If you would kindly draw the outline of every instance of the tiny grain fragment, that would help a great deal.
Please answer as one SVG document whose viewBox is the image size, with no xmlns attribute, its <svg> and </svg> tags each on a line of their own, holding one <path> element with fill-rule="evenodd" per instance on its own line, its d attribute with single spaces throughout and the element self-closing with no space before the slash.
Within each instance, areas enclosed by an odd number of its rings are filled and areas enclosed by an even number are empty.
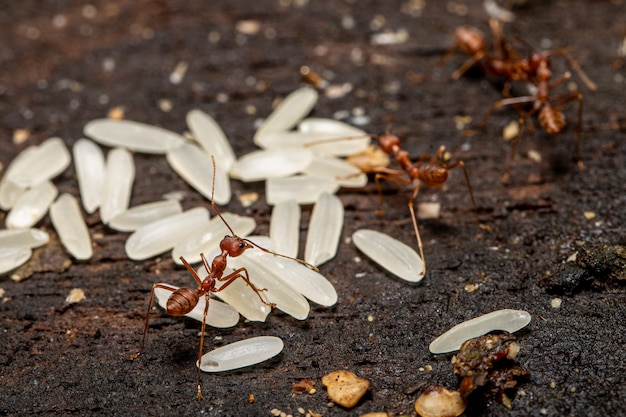
<svg viewBox="0 0 626 417">
<path fill-rule="evenodd" d="M 465 411 L 466 403 L 462 398 L 458 391 L 451 391 L 445 388 L 435 384 L 427 384 L 424 388 L 414 404 L 415 411 L 422 417 L 455 417 L 460 415 Z"/>
<path fill-rule="evenodd" d="M 358 377 L 352 372 L 345 370 L 340 370 L 329 373 L 322 378 L 323 385 L 327 387 L 328 397 L 335 403 L 347 408 L 354 407 L 362 397 L 370 389 L 370 384 L 369 380 L 363 379 Z"/>
</svg>

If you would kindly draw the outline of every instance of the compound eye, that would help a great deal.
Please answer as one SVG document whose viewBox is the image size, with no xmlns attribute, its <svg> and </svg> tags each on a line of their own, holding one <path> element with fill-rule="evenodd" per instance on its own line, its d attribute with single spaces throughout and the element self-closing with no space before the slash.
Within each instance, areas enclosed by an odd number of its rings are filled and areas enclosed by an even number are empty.
<svg viewBox="0 0 626 417">
<path fill-rule="evenodd" d="M 239 245 L 240 248 L 242 249 L 246 247 L 245 243 L 241 242 Z"/>
</svg>

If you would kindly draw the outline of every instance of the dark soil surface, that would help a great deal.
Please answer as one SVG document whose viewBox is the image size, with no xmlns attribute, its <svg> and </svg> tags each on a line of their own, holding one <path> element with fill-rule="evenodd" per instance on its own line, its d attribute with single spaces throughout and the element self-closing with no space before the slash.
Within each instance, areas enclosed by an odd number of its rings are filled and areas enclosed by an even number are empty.
<svg viewBox="0 0 626 417">
<path fill-rule="evenodd" d="M 286 349 L 271 361 L 236 372 L 202 375 L 204 400 L 194 398 L 199 322 L 171 317 L 155 307 L 145 354 L 135 361 L 128 359 L 139 347 L 146 303 L 152 283 L 166 280 L 178 285 L 193 285 L 191 278 L 166 255 L 140 263 L 126 259 L 123 246 L 127 235 L 105 228 L 96 214 L 87 217 L 95 249 L 91 261 L 70 263 L 46 217 L 38 226 L 52 233 L 52 244 L 38 250 L 27 267 L 33 274 L 22 282 L 0 277 L 0 415 L 20 416 L 111 415 L 180 415 L 269 416 L 274 407 L 297 417 L 299 407 L 326 416 L 359 415 L 375 411 L 411 415 L 421 386 L 427 381 L 457 388 L 449 355 L 432 356 L 427 344 L 456 323 L 501 308 L 525 309 L 533 315 L 533 322 L 517 335 L 521 350 L 517 361 L 532 374 L 512 397 L 512 410 L 483 395 L 471 396 L 467 416 L 601 416 L 626 414 L 626 316 L 623 262 L 612 246 L 626 244 L 625 59 L 617 54 L 623 44 L 626 7 L 623 1 L 533 1 L 516 11 L 517 20 L 504 28 L 508 36 L 518 36 L 537 48 L 575 47 L 573 54 L 599 89 L 593 94 L 573 75 L 584 96 L 582 156 L 587 169 L 580 173 L 575 164 L 576 103 L 563 108 L 569 123 L 562 133 L 551 138 L 538 127 L 521 141 L 508 186 L 500 182 L 511 146 L 502 139 L 502 128 L 518 115 L 513 107 L 500 110 L 491 118 L 485 131 L 468 138 L 455 125 L 455 116 L 472 116 L 474 126 L 501 96 L 499 86 L 474 70 L 452 83 L 448 77 L 466 58 L 457 53 L 438 68 L 437 62 L 454 41 L 454 28 L 465 24 L 489 31 L 480 1 L 187 1 L 129 0 L 81 2 L 29 0 L 3 3 L 0 18 L 0 160 L 5 168 L 21 150 L 56 135 L 72 146 L 89 120 L 106 116 L 111 108 L 123 106 L 127 118 L 183 132 L 187 111 L 197 107 L 216 117 L 240 156 L 252 150 L 256 121 L 270 113 L 273 103 L 303 84 L 298 69 L 305 64 L 337 85 L 349 84 L 351 91 L 339 97 L 321 96 L 313 116 L 367 115 L 367 131 L 383 133 L 391 116 L 394 130 L 414 159 L 444 144 L 468 168 L 485 231 L 477 227 L 463 176 L 455 170 L 443 190 L 424 190 L 417 200 L 442 202 L 441 218 L 419 223 L 429 270 L 421 283 L 412 285 L 394 278 L 361 255 L 348 238 L 360 227 L 382 230 L 413 246 L 415 240 L 406 204 L 411 191 L 391 182 L 384 183 L 386 214 L 377 217 L 378 198 L 373 181 L 365 188 L 339 191 L 347 213 L 338 257 L 320 267 L 339 292 L 339 301 L 332 309 L 313 305 L 308 321 L 298 321 L 275 310 L 264 324 L 244 322 L 228 330 L 209 329 L 205 349 L 262 334 L 282 337 Z M 186 191 L 185 208 L 209 204 L 170 169 L 164 157 L 135 154 L 137 173 L 131 205 L 153 201 L 170 191 Z M 352 410 L 330 405 L 320 377 L 336 369 L 347 369 L 371 381 L 371 392 Z M 264 184 L 232 182 L 234 193 L 259 192 L 262 198 L 247 210 L 235 199 L 223 209 L 255 216 L 260 234 L 267 233 L 271 209 L 263 200 Z M 54 181 L 61 192 L 79 194 L 72 166 Z M 372 44 L 373 34 L 405 30 L 406 42 L 388 45 Z M 303 378 L 316 380 L 316 394 L 292 395 L 292 386 Z M 182 60 L 190 66 L 181 84 L 172 84 L 168 76 Z M 72 288 L 83 288 L 87 299 L 69 306 L 64 300 Z M 16 145 L 12 139 L 15 129 L 30 129 L 28 141 Z M 566 259 L 576 252 L 587 257 L 588 269 Z M 568 69 L 566 61 L 555 56 L 553 66 L 558 75 Z M 238 25 L 245 21 L 261 24 L 257 33 Z M 311 207 L 304 207 L 303 243 Z M 526 157 L 530 149 L 540 152 L 540 163 Z M 550 305 L 556 297 L 563 300 L 559 309 Z"/>
</svg>

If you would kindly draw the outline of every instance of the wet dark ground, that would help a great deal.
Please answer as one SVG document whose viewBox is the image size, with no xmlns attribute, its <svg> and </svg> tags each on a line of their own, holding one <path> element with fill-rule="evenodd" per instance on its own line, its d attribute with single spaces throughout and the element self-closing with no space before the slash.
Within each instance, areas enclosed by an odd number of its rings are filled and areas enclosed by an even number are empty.
<svg viewBox="0 0 626 417">
<path fill-rule="evenodd" d="M 359 228 L 381 229 L 412 245 L 414 237 L 406 205 L 409 192 L 396 184 L 384 183 L 386 215 L 375 216 L 378 200 L 374 185 L 338 193 L 347 211 L 339 255 L 320 269 L 338 289 L 339 301 L 332 309 L 313 306 L 308 321 L 298 321 L 275 310 L 266 323 L 241 323 L 233 329 L 209 331 L 206 349 L 257 335 L 275 335 L 284 339 L 285 350 L 272 361 L 237 372 L 202 376 L 205 399 L 195 400 L 198 322 L 169 317 L 156 308 L 145 354 L 134 362 L 128 358 L 140 345 L 143 316 L 151 284 L 166 280 L 181 286 L 194 283 L 167 255 L 140 263 L 126 259 L 123 248 L 126 236 L 103 227 L 96 214 L 87 217 L 95 249 L 91 261 L 69 263 L 46 217 L 39 226 L 53 234 L 53 242 L 39 251 L 28 266 L 36 271 L 22 283 L 1 277 L 0 415 L 20 416 L 111 415 L 191 415 L 268 416 L 274 407 L 297 416 L 299 408 L 330 416 L 359 415 L 374 411 L 411 415 L 420 386 L 427 380 L 452 388 L 458 384 L 448 355 L 432 356 L 427 349 L 431 340 L 456 323 L 501 308 L 525 309 L 534 316 L 530 325 L 518 334 L 519 364 L 532 372 L 512 400 L 512 411 L 485 396 L 472 398 L 466 416 L 601 416 L 626 414 L 625 289 L 618 279 L 622 261 L 602 245 L 626 245 L 626 146 L 624 142 L 624 58 L 617 55 L 624 36 L 626 9 L 622 0 L 529 2 L 505 30 L 540 48 L 575 46 L 574 54 L 599 89 L 593 94 L 580 85 L 584 98 L 582 154 L 587 170 L 579 173 L 574 163 L 576 104 L 564 108 L 570 125 L 554 138 L 537 129 L 522 141 L 509 186 L 499 183 L 511 147 L 501 139 L 501 129 L 518 113 L 505 108 L 492 118 L 485 133 L 469 138 L 455 127 L 454 116 L 471 116 L 476 123 L 500 96 L 499 87 L 474 71 L 453 83 L 447 77 L 465 58 L 456 54 L 438 69 L 437 60 L 452 45 L 454 28 L 467 23 L 488 31 L 481 2 L 267 1 L 92 1 L 5 2 L 0 13 L 0 160 L 5 167 L 23 148 L 60 135 L 70 147 L 82 134 L 84 124 L 118 106 L 125 108 L 125 117 L 183 132 L 186 112 L 197 107 L 216 117 L 239 155 L 251 151 L 255 122 L 269 113 L 273 102 L 300 86 L 299 68 L 306 64 L 338 85 L 348 83 L 353 90 L 338 98 L 321 97 L 312 115 L 322 117 L 360 109 L 371 119 L 363 128 L 375 133 L 383 132 L 390 117 L 396 118 L 392 128 L 414 158 L 443 144 L 468 167 L 482 222 L 493 229 L 488 233 L 477 227 L 462 176 L 456 171 L 442 191 L 424 191 L 418 199 L 442 202 L 441 218 L 419 222 L 429 271 L 418 286 L 395 279 L 364 258 L 347 239 Z M 167 191 L 186 191 L 185 208 L 207 203 L 172 172 L 163 157 L 138 154 L 132 205 L 157 200 Z M 330 407 L 320 377 L 335 369 L 348 369 L 371 381 L 372 390 L 354 410 Z M 268 231 L 270 209 L 262 198 L 247 210 L 235 199 L 224 209 L 255 216 L 260 234 Z M 372 35 L 385 31 L 408 31 L 406 42 L 392 45 L 372 45 Z M 55 181 L 60 191 L 79 195 L 72 166 Z M 315 394 L 292 395 L 292 386 L 305 377 L 317 381 Z M 182 60 L 190 65 L 181 85 L 171 84 L 168 76 Z M 601 263 L 587 269 L 566 259 L 577 251 Z M 232 182 L 234 193 L 263 192 L 263 185 Z M 83 288 L 87 299 L 70 306 L 64 300 L 72 288 Z M 242 33 L 236 24 L 250 20 L 260 23 L 258 34 Z M 13 144 L 15 129 L 30 129 L 26 143 Z M 542 155 L 541 163 L 525 156 L 533 148 Z M 303 240 L 311 210 L 303 211 Z M 556 71 L 566 71 L 565 61 L 555 58 Z M 172 110 L 164 112 L 161 100 L 169 100 Z M 556 297 L 563 299 L 560 309 L 550 305 Z"/>
</svg>

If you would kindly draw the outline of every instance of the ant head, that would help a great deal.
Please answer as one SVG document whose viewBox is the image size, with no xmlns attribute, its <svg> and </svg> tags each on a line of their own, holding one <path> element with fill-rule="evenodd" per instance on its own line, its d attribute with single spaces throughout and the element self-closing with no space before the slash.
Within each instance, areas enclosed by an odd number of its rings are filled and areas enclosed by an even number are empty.
<svg viewBox="0 0 626 417">
<path fill-rule="evenodd" d="M 220 243 L 220 249 L 227 252 L 229 256 L 234 257 L 240 256 L 245 250 L 254 247 L 245 240 L 237 236 L 230 236 L 226 235 Z"/>
<path fill-rule="evenodd" d="M 458 47 L 460 49 L 465 53 L 472 56 L 487 49 L 486 39 L 482 32 L 473 27 L 465 26 L 456 29 L 455 34 Z"/>
<path fill-rule="evenodd" d="M 381 148 L 385 153 L 390 154 L 394 152 L 394 148 L 399 147 L 401 143 L 400 139 L 395 135 L 390 133 L 386 133 L 383 135 L 379 136 L 378 140 Z"/>
<path fill-rule="evenodd" d="M 532 73 L 537 73 L 541 67 L 549 67 L 549 60 L 547 56 L 541 53 L 535 53 L 537 52 L 531 54 L 528 60 L 529 71 Z"/>
</svg>

